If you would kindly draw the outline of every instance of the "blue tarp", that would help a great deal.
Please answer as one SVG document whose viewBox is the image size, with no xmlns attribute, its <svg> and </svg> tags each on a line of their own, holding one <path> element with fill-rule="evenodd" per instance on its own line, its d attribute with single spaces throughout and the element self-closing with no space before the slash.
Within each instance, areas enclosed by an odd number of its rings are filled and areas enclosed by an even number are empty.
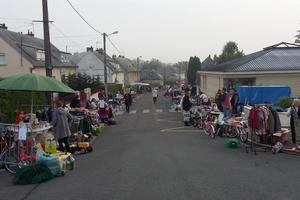
<svg viewBox="0 0 300 200">
<path fill-rule="evenodd" d="M 281 97 L 290 97 L 291 95 L 291 90 L 289 86 L 238 86 L 237 90 L 239 97 L 239 104 L 244 104 L 246 103 L 251 105 L 254 104 L 273 104 L 277 102 Z"/>
</svg>

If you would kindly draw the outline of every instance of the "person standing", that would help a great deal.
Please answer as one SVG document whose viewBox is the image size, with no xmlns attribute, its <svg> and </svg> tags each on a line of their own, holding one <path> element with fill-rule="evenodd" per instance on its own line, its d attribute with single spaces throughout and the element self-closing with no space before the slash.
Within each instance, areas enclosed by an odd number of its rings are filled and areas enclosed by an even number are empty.
<svg viewBox="0 0 300 200">
<path fill-rule="evenodd" d="M 190 94 L 190 92 L 191 91 L 187 90 L 186 89 L 185 94 L 182 101 L 182 106 L 184 118 L 185 127 L 186 126 L 188 125 L 188 121 L 189 120 L 185 119 L 185 115 L 189 116 L 189 113 L 192 106 L 192 104 L 189 98 Z"/>
<path fill-rule="evenodd" d="M 70 150 L 68 139 L 71 134 L 70 128 L 69 127 L 68 118 L 71 119 L 72 119 L 72 115 L 67 112 L 63 107 L 63 104 L 60 100 L 56 102 L 56 108 L 53 113 L 51 125 L 53 126 L 54 135 L 55 139 L 57 139 L 59 146 L 58 145 L 58 150 L 63 152 L 65 151 L 69 152 Z"/>
<path fill-rule="evenodd" d="M 71 108 L 80 108 L 81 107 L 80 102 L 79 95 L 76 94 L 74 98 L 71 100 L 70 105 Z"/>
<path fill-rule="evenodd" d="M 128 112 L 130 112 L 130 107 L 132 103 L 132 97 L 130 93 L 126 92 L 124 96 L 125 104 L 126 108 L 126 112 L 130 113 Z"/>
<path fill-rule="evenodd" d="M 293 144 L 297 146 L 298 149 L 300 149 L 300 108 L 299 110 L 300 103 L 300 99 L 294 99 L 293 104 L 288 110 L 287 115 L 289 118 L 290 116 L 290 124 L 292 136 L 292 140 Z"/>
<path fill-rule="evenodd" d="M 158 96 L 158 91 L 155 87 L 152 91 L 153 102 L 156 103 Z"/>
<path fill-rule="evenodd" d="M 221 103 L 222 93 L 220 89 L 219 89 L 216 94 L 215 97 L 215 102 L 217 105 L 218 109 L 222 112 L 223 112 L 223 108 Z"/>
<path fill-rule="evenodd" d="M 101 98 L 99 101 L 98 108 L 99 106 L 99 110 L 98 112 L 101 122 L 103 123 L 107 122 L 108 116 L 108 105 L 105 101 L 104 98 Z"/>
<path fill-rule="evenodd" d="M 227 117 L 231 116 L 230 115 L 230 112 L 231 108 L 230 99 L 228 94 L 226 88 L 223 88 L 222 91 L 221 100 L 221 104 L 223 108 L 224 118 Z"/>
<path fill-rule="evenodd" d="M 239 97 L 235 89 L 233 89 L 232 94 L 231 100 L 230 101 L 232 109 L 232 114 L 237 115 L 238 113 L 238 105 Z"/>
</svg>

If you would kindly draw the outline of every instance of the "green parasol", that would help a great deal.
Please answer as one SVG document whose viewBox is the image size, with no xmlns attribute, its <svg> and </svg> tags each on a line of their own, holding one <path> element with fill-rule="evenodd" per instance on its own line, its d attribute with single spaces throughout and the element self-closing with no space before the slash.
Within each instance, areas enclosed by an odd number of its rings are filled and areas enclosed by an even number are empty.
<svg viewBox="0 0 300 200">
<path fill-rule="evenodd" d="M 23 74 L 21 75 L 16 75 L 9 77 L 5 78 L 4 80 L 0 81 L 0 90 L 15 91 L 28 91 L 33 93 L 34 92 L 48 92 L 69 93 L 75 93 L 75 91 L 69 87 L 58 81 L 53 78 L 36 74 Z M 32 100 L 31 111 L 32 113 L 33 100 L 33 96 L 32 94 Z"/>
<path fill-rule="evenodd" d="M 0 81 L 0 90 L 19 91 L 23 91 L 42 92 L 49 92 L 70 93 L 75 93 L 75 91 L 69 87 L 58 81 L 53 78 L 36 74 L 26 74 L 24 75 L 17 75 L 6 78 L 4 80 Z"/>
</svg>

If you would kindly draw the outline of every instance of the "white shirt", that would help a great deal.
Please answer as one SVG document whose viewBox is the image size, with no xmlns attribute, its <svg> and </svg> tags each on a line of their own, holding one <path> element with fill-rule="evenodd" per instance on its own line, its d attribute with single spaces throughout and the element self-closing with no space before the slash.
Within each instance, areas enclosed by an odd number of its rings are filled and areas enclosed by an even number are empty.
<svg viewBox="0 0 300 200">
<path fill-rule="evenodd" d="M 158 92 L 155 88 L 152 92 L 152 96 L 155 97 L 159 96 L 158 95 Z"/>
<path fill-rule="evenodd" d="M 105 101 L 104 100 L 100 100 L 99 103 L 99 107 L 101 108 L 105 108 Z"/>
<path fill-rule="evenodd" d="M 287 117 L 290 117 L 291 115 L 291 109 L 293 107 L 291 107 L 289 108 L 288 109 L 288 110 L 286 114 Z M 296 110 L 297 113 L 299 108 L 298 106 L 293 108 L 297 109 Z"/>
</svg>

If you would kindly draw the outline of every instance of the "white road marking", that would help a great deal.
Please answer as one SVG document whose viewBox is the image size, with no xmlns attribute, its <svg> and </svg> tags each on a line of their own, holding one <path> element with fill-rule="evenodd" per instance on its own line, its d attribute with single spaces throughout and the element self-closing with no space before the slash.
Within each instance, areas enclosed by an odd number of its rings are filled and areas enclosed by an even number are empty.
<svg viewBox="0 0 300 200">
<path fill-rule="evenodd" d="M 156 109 L 156 112 L 161 113 L 164 111 L 161 109 Z"/>
<path fill-rule="evenodd" d="M 115 115 L 123 115 L 124 113 L 124 111 L 118 111 L 120 112 L 116 112 Z"/>
<path fill-rule="evenodd" d="M 145 115 L 145 113 L 149 113 L 151 111 L 149 109 L 145 109 L 142 111 Z"/>
<path fill-rule="evenodd" d="M 136 110 L 132 110 L 131 109 L 130 114 L 136 114 L 137 111 Z"/>
</svg>

